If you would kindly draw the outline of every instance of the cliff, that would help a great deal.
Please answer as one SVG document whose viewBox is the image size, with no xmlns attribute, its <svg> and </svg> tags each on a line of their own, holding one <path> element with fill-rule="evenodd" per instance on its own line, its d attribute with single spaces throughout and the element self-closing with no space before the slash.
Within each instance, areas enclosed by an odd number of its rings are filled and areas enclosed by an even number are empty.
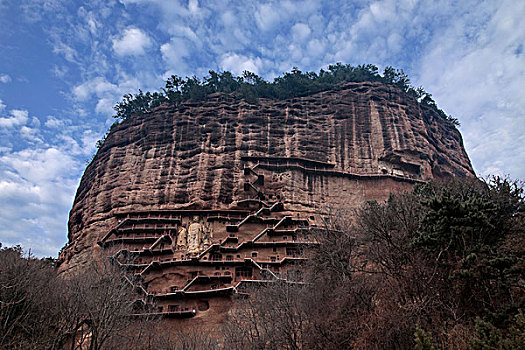
<svg viewBox="0 0 525 350">
<path fill-rule="evenodd" d="M 63 271 L 80 267 L 90 259 L 97 258 L 101 248 L 121 264 L 128 264 L 140 275 L 145 303 L 154 300 L 161 313 L 198 318 L 210 308 L 225 309 L 218 300 L 238 291 L 243 281 L 279 277 L 293 274 L 291 260 L 300 260 L 301 243 L 308 243 L 307 229 L 316 225 L 328 207 L 358 208 L 367 200 L 385 200 L 391 193 L 410 189 L 415 183 L 435 178 L 475 176 L 458 130 L 431 108 L 418 102 L 397 87 L 377 82 L 343 84 L 334 89 L 288 100 L 260 99 L 257 104 L 250 104 L 229 94 L 217 93 L 200 102 L 187 101 L 178 106 L 161 105 L 142 115 L 133 116 L 114 126 L 83 176 L 70 214 L 68 244 L 59 259 Z M 170 296 L 180 298 L 190 301 L 172 303 Z M 220 261 L 222 265 L 213 265 L 210 261 Z"/>
</svg>

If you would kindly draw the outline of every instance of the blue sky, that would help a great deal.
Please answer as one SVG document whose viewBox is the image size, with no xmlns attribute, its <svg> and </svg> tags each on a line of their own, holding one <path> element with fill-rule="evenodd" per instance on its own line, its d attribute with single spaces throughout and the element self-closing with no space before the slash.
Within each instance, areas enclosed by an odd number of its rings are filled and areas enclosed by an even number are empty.
<svg viewBox="0 0 525 350">
<path fill-rule="evenodd" d="M 414 0 L 352 1 L 255 1 L 98 0 L 90 1 L 55 0 L 0 0 L 0 241 L 5 245 L 21 244 L 39 256 L 54 256 L 66 241 L 68 213 L 85 164 L 95 152 L 95 144 L 112 122 L 112 106 L 126 93 L 159 88 L 170 74 L 203 76 L 210 70 L 253 71 L 269 79 L 296 66 L 302 70 L 316 70 L 336 62 L 355 64 L 372 63 L 382 68 L 388 65 L 404 69 L 416 87 L 421 85 L 432 94 L 440 107 L 460 120 L 466 148 L 478 175 L 507 174 L 516 179 L 525 179 L 525 20 L 525 2 L 513 0 L 483 1 L 418 1 Z"/>
</svg>

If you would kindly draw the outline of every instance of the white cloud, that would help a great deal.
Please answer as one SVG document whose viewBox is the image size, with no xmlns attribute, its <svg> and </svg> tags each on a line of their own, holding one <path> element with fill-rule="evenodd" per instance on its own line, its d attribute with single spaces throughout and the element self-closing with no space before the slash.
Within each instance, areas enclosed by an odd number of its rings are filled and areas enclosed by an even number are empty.
<svg viewBox="0 0 525 350">
<path fill-rule="evenodd" d="M 78 10 L 77 13 L 78 17 L 83 18 L 86 27 L 91 34 L 92 35 L 96 35 L 98 31 L 98 30 L 102 25 L 97 19 L 95 14 L 91 11 L 86 10 L 85 8 L 81 6 Z"/>
<path fill-rule="evenodd" d="M 33 142 L 42 143 L 43 141 L 40 136 L 39 130 L 36 128 L 31 128 L 27 126 L 22 126 L 20 129 L 20 135 L 27 140 Z"/>
<path fill-rule="evenodd" d="M 174 37 L 171 41 L 162 45 L 161 48 L 162 57 L 164 61 L 167 65 L 169 69 L 173 70 L 179 74 L 189 74 L 186 59 L 189 55 L 190 51 L 187 41 L 181 38 Z"/>
<path fill-rule="evenodd" d="M 26 179 L 34 183 L 40 183 L 45 180 L 55 180 L 63 177 L 64 174 L 69 174 L 69 170 L 74 168 L 74 161 L 67 151 L 56 147 L 39 149 L 26 149 L 1 157 L 0 161 L 14 170 Z"/>
<path fill-rule="evenodd" d="M 126 5 L 135 4 L 144 5 L 147 7 L 152 5 L 156 5 L 160 9 L 160 13 L 164 16 L 168 17 L 179 16 L 185 16 L 190 15 L 189 8 L 185 6 L 179 1 L 152 0 L 119 0 L 122 4 Z"/>
<path fill-rule="evenodd" d="M 7 74 L 1 74 L 0 77 L 0 82 L 3 83 L 7 83 L 11 81 L 11 77 Z"/>
<path fill-rule="evenodd" d="M 133 27 L 128 27 L 130 28 L 125 29 L 121 36 L 112 40 L 112 45 L 113 49 L 117 55 L 121 56 L 132 55 L 143 55 L 147 52 L 144 51 L 151 46 L 152 42 L 149 36 L 141 30 Z"/>
<path fill-rule="evenodd" d="M 40 256 L 47 255 L 55 256 L 59 248 L 66 241 L 67 219 L 67 214 L 73 199 L 80 164 L 70 156 L 68 149 L 55 147 L 41 148 L 36 147 L 15 152 L 5 153 L 0 156 L 0 203 L 2 203 L 2 214 L 0 218 L 0 241 L 6 245 L 22 244 L 26 248 L 32 248 L 33 252 Z"/>
<path fill-rule="evenodd" d="M 76 50 L 72 47 L 71 46 L 64 43 L 60 40 L 59 40 L 54 43 L 53 51 L 54 53 L 62 55 L 67 61 L 71 63 L 75 63 L 78 56 L 78 54 Z"/>
<path fill-rule="evenodd" d="M 75 98 L 80 101 L 86 101 L 94 95 L 101 97 L 105 96 L 109 94 L 113 95 L 119 91 L 118 86 L 109 82 L 103 77 L 96 77 L 77 86 L 73 88 L 73 93 Z"/>
<path fill-rule="evenodd" d="M 1 118 L 0 119 L 0 127 L 9 128 L 24 125 L 28 120 L 28 111 L 26 110 L 17 110 L 15 109 L 10 111 L 11 117 Z M 4 107 L 5 109 L 5 105 L 3 105 Z"/>
<path fill-rule="evenodd" d="M 311 32 L 310 28 L 307 24 L 303 23 L 296 23 L 296 24 L 292 26 L 291 30 L 293 38 L 301 42 L 308 38 Z"/>
<path fill-rule="evenodd" d="M 276 27 L 281 20 L 280 13 L 277 8 L 274 7 L 270 4 L 260 4 L 255 14 L 256 23 L 260 30 L 266 31 Z"/>
<path fill-rule="evenodd" d="M 229 27 L 235 25 L 237 19 L 235 15 L 232 11 L 224 11 L 220 16 L 222 23 L 225 27 Z"/>
<path fill-rule="evenodd" d="M 96 143 L 101 137 L 101 135 L 91 130 L 85 130 L 82 135 L 81 138 L 81 153 L 87 156 L 93 154 L 95 151 L 96 147 Z"/>
<path fill-rule="evenodd" d="M 40 120 L 36 117 L 33 116 L 31 119 L 30 126 L 32 126 L 38 128 L 41 126 Z"/>
<path fill-rule="evenodd" d="M 2 112 L 5 108 L 6 106 L 0 98 L 0 112 Z"/>
<path fill-rule="evenodd" d="M 93 153 L 96 139 L 100 138 L 100 134 L 86 128 L 85 123 L 78 125 L 72 125 L 71 120 L 48 116 L 44 124 L 46 128 L 40 129 L 40 121 L 26 110 L 11 109 L 8 116 L 0 119 L 0 180 L 0 242 L 6 246 L 20 244 L 27 249 L 31 248 L 37 256 L 49 255 L 54 256 L 66 240 L 68 214 L 83 166 L 83 161 Z M 12 132 L 15 127 L 19 132 Z"/>
<path fill-rule="evenodd" d="M 67 66 L 62 66 L 54 65 L 52 71 L 55 76 L 59 78 L 64 78 L 69 69 Z"/>
<path fill-rule="evenodd" d="M 199 8 L 199 4 L 198 0 L 189 0 L 188 5 L 188 9 L 191 14 L 198 14 L 201 12 L 201 8 Z"/>
<path fill-rule="evenodd" d="M 53 116 L 48 116 L 46 122 L 43 124 L 48 128 L 60 128 L 66 125 L 64 121 Z"/>
<path fill-rule="evenodd" d="M 114 96 L 110 97 L 100 98 L 97 103 L 95 109 L 96 112 L 102 114 L 110 115 L 114 113 L 113 107 L 116 103 L 116 100 L 118 100 L 118 96 Z"/>
<path fill-rule="evenodd" d="M 239 75 L 244 71 L 248 71 L 253 72 L 257 74 L 261 71 L 263 64 L 262 60 L 259 58 L 249 57 L 233 53 L 229 53 L 222 56 L 220 60 L 220 66 L 221 70 L 227 70 Z"/>
<path fill-rule="evenodd" d="M 323 40 L 317 39 L 313 39 L 308 42 L 307 46 L 307 50 L 308 56 L 317 58 L 322 56 L 326 51 L 326 44 Z"/>
<path fill-rule="evenodd" d="M 176 38 L 185 39 L 189 42 L 192 42 L 195 46 L 200 47 L 202 44 L 202 40 L 199 36 L 191 27 L 178 23 L 174 23 L 168 27 L 168 32 Z"/>
</svg>

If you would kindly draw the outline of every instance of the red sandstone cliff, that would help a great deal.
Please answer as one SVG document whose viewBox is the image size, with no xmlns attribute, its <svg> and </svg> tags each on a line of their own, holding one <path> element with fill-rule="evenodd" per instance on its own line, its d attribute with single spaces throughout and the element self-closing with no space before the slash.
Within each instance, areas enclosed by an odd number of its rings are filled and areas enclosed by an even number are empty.
<svg viewBox="0 0 525 350">
<path fill-rule="evenodd" d="M 62 270 L 78 267 L 94 256 L 112 235 L 118 236 L 120 248 L 127 245 L 126 251 L 152 252 L 165 236 L 171 252 L 158 251 L 157 256 L 179 261 L 187 258 L 188 249 L 202 257 L 212 245 L 219 247 L 234 231 L 238 246 L 244 240 L 252 245 L 260 229 L 254 226 L 242 233 L 239 222 L 253 214 L 254 224 L 277 228 L 278 221 L 286 217 L 304 221 L 306 226 L 314 224 L 325 207 L 357 207 L 367 200 L 385 200 L 391 192 L 409 189 L 415 182 L 450 176 L 473 176 L 474 172 L 464 149 L 460 133 L 432 109 L 419 103 L 398 88 L 380 83 L 348 83 L 336 89 L 289 100 L 260 100 L 256 106 L 224 94 L 211 95 L 203 102 L 185 102 L 180 107 L 161 106 L 144 115 L 130 118 L 115 126 L 83 175 L 70 215 L 69 228 L 69 244 L 59 258 Z M 151 224 L 164 229 L 164 233 L 153 233 L 148 246 L 133 235 L 125 239 L 118 226 L 127 217 L 130 232 L 136 231 L 139 223 L 143 224 L 143 235 L 151 227 L 142 221 L 152 215 L 160 218 Z M 155 272 L 159 275 L 144 283 L 146 288 L 163 290 L 170 286 L 170 274 L 191 273 L 182 267 L 169 273 Z M 232 261 L 257 255 L 247 253 L 232 254 Z M 275 218 L 270 206 L 279 202 L 281 215 Z M 199 241 L 190 249 L 190 237 L 198 237 Z M 182 246 L 177 243 L 181 236 L 182 229 L 186 238 Z M 212 220 L 226 218 L 220 227 Z M 180 277 L 185 281 L 192 277 Z M 230 228 L 224 229 L 228 221 Z"/>
</svg>

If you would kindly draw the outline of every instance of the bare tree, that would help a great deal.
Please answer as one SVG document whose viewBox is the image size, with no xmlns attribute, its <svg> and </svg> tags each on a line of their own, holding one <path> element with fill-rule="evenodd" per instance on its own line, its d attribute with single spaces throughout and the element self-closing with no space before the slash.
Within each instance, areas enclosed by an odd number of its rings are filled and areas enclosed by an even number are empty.
<svg viewBox="0 0 525 350">
<path fill-rule="evenodd" d="M 0 249 L 0 347 L 12 349 L 57 349 L 63 344 L 67 331 L 64 327 L 64 318 L 58 306 L 63 302 L 62 296 L 58 293 L 61 288 L 54 268 L 46 261 L 36 259 L 30 255 L 23 258 L 22 247 L 18 247 Z"/>
<path fill-rule="evenodd" d="M 303 299 L 301 295 L 304 289 L 304 285 L 281 282 L 274 282 L 263 286 L 250 289 L 248 297 L 238 300 L 230 312 L 228 319 L 222 330 L 225 348 L 232 349 L 304 349 L 305 332 L 308 322 L 304 313 Z"/>
<path fill-rule="evenodd" d="M 127 342 L 138 342 L 143 340 L 147 342 L 152 335 L 144 331 L 147 324 L 152 327 L 157 320 L 146 317 L 133 317 L 137 296 L 128 276 L 119 267 L 111 265 L 108 260 L 100 259 L 92 262 L 75 275 L 68 277 L 67 283 L 72 304 L 79 310 L 77 318 L 79 325 L 75 332 L 71 345 L 71 349 L 85 349 L 87 343 L 90 350 L 118 348 Z"/>
<path fill-rule="evenodd" d="M 195 332 L 170 330 L 159 317 L 151 315 L 148 308 L 136 302 L 137 298 L 131 279 L 123 270 L 102 258 L 92 261 L 74 274 L 58 276 L 51 260 L 42 260 L 23 255 L 21 247 L 0 249 L 0 349 L 63 349 L 76 350 L 121 349 L 125 348 L 150 350 L 179 349 L 189 350 L 218 348 L 219 340 L 210 332 L 203 331 Z"/>
</svg>

